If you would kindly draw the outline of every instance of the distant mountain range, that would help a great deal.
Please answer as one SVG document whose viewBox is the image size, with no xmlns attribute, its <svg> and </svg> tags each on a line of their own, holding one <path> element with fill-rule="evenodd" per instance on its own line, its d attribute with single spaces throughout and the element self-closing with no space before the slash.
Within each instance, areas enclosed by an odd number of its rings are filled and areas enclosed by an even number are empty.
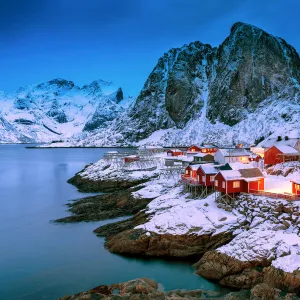
<svg viewBox="0 0 300 300">
<path fill-rule="evenodd" d="M 122 90 L 117 88 L 111 89 L 109 93 L 102 91 L 101 83 L 105 88 L 110 87 L 110 83 L 98 82 L 79 88 L 71 82 L 58 80 L 42 84 L 42 92 L 39 84 L 9 97 L 0 117 L 0 123 L 4 129 L 0 130 L 1 141 L 9 136 L 8 131 L 17 139 L 42 141 L 44 137 L 55 138 L 61 138 L 67 141 L 66 145 L 91 146 L 156 144 L 163 145 L 183 145 L 206 142 L 219 145 L 240 143 L 251 144 L 276 135 L 300 137 L 300 59 L 296 50 L 282 39 L 274 36 L 254 26 L 239 22 L 233 25 L 229 35 L 220 46 L 215 48 L 197 41 L 169 51 L 161 57 L 146 81 L 137 99 L 122 100 Z"/>
<path fill-rule="evenodd" d="M 44 83 L 29 86 L 21 88 L 14 94 L 6 94 L 2 93 L 0 96 L 0 141 L 5 143 L 24 142 L 22 143 L 39 142 L 48 142 L 62 140 L 69 138 L 77 133 L 88 132 L 96 128 L 100 129 L 109 126 L 110 122 L 120 114 L 123 113 L 134 100 L 134 98 L 130 98 L 124 99 L 122 88 L 117 87 L 114 83 L 101 80 L 95 81 L 88 85 L 81 87 L 76 86 L 73 82 L 62 79 L 55 79 Z"/>
</svg>

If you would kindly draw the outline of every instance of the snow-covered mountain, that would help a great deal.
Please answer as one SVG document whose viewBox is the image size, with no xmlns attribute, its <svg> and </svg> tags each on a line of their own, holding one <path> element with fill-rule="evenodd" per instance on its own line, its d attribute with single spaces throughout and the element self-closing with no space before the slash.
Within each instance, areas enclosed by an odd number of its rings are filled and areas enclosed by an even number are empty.
<svg viewBox="0 0 300 300">
<path fill-rule="evenodd" d="M 88 132 L 96 128 L 104 128 L 109 126 L 110 122 L 125 111 L 130 104 L 134 99 L 129 97 L 124 99 L 122 88 L 117 87 L 114 83 L 101 80 L 95 81 L 88 85 L 81 87 L 76 86 L 73 82 L 62 79 L 55 79 L 50 81 L 21 88 L 15 94 L 0 94 L 0 142 L 9 143 L 22 142 L 26 143 L 31 142 L 48 142 L 66 139 L 77 133 Z"/>
<path fill-rule="evenodd" d="M 172 49 L 161 57 L 148 78 L 134 105 L 124 114 L 112 122 L 111 126 L 104 130 L 94 131 L 90 134 L 83 136 L 79 136 L 74 140 L 74 144 L 85 146 L 96 145 L 120 145 L 154 143 L 162 145 L 184 145 L 203 142 L 214 143 L 220 145 L 241 142 L 245 144 L 251 144 L 268 137 L 280 135 L 293 137 L 300 136 L 300 59 L 296 50 L 282 39 L 274 36 L 254 26 L 239 22 L 233 25 L 229 35 L 219 47 L 214 48 L 209 45 L 195 42 L 180 48 Z"/>
</svg>

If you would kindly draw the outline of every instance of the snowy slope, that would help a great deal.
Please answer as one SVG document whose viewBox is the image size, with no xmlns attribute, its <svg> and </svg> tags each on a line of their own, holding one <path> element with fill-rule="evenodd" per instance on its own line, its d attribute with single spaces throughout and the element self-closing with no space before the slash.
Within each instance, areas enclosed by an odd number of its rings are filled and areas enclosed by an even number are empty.
<svg viewBox="0 0 300 300">
<path fill-rule="evenodd" d="M 240 142 L 249 145 L 270 137 L 285 136 L 300 137 L 300 59 L 296 50 L 282 39 L 274 36 L 254 26 L 238 22 L 232 26 L 230 34 L 218 48 L 213 48 L 209 45 L 196 42 L 186 45 L 181 48 L 172 49 L 161 57 L 148 78 L 134 105 L 111 124 L 107 130 L 95 131 L 91 134 L 80 137 L 72 142 L 85 146 L 158 144 L 163 146 L 184 145 L 204 142 L 217 144 L 221 146 Z"/>
<path fill-rule="evenodd" d="M 122 89 L 116 86 L 114 83 L 101 80 L 95 81 L 88 85 L 81 87 L 76 86 L 73 82 L 62 79 L 55 79 L 48 82 L 28 86 L 19 89 L 16 93 L 8 95 L 2 93 L 0 96 L 1 105 L 0 110 L 1 117 L 0 142 L 49 142 L 55 140 L 62 140 L 82 131 L 90 131 L 97 128 L 106 127 L 115 118 L 126 109 L 133 100 L 132 98 L 124 99 Z M 93 124 L 93 126 L 87 126 L 87 124 Z"/>
</svg>

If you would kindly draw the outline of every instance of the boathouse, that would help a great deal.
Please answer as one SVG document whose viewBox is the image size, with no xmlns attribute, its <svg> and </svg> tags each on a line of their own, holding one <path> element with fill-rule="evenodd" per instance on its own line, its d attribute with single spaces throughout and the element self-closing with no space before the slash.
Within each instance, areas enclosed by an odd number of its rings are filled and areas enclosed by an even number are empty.
<svg viewBox="0 0 300 300">
<path fill-rule="evenodd" d="M 265 151 L 264 158 L 264 164 L 267 165 L 273 165 L 287 161 L 295 161 L 300 160 L 300 154 L 297 150 L 290 146 L 284 146 L 286 145 L 280 146 L 276 146 L 274 145 Z"/>
<path fill-rule="evenodd" d="M 196 172 L 197 176 L 197 181 L 198 181 L 200 185 L 207 186 L 214 186 L 214 182 L 215 176 L 219 171 L 219 170 L 215 165 L 211 164 L 202 164 L 204 165 L 200 165 Z"/>
<path fill-rule="evenodd" d="M 170 149 L 167 151 L 167 155 L 170 156 L 182 156 L 184 154 L 182 150 L 178 149 Z"/>
</svg>

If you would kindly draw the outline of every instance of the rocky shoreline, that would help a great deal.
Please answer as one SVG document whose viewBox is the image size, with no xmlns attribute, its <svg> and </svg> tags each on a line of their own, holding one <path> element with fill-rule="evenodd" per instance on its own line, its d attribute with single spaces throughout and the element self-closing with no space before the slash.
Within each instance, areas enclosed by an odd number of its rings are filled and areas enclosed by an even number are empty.
<svg viewBox="0 0 300 300">
<path fill-rule="evenodd" d="M 250 197 L 244 194 L 232 203 L 216 202 L 212 196 L 202 199 L 192 199 L 175 183 L 169 184 L 165 178 L 158 177 L 157 173 L 152 173 L 142 177 L 124 174 L 119 175 L 119 171 L 112 170 L 108 172 L 103 162 L 98 169 L 92 166 L 94 172 L 81 171 L 68 181 L 84 191 L 110 191 L 115 188 L 115 193 L 81 199 L 69 206 L 73 216 L 57 220 L 61 222 L 71 222 L 103 219 L 134 214 L 131 218 L 119 222 L 107 224 L 94 230 L 95 235 L 106 237 L 105 245 L 110 252 L 124 255 L 189 260 L 193 263 L 197 274 L 207 279 L 215 281 L 224 286 L 245 291 L 242 298 L 231 295 L 229 299 L 299 299 L 296 295 L 300 295 L 300 271 L 290 269 L 289 264 L 295 265 L 293 259 L 297 260 L 298 240 L 300 229 L 300 213 L 298 204 L 284 201 L 277 201 L 264 197 Z M 263 288 L 271 296 L 259 298 L 258 294 L 264 294 Z M 281 297 L 279 290 L 294 294 Z M 161 299 L 171 299 L 169 295 L 163 294 Z M 84 299 L 77 296 L 69 299 Z M 150 296 L 146 299 L 157 299 Z M 97 173 L 96 178 L 90 179 Z"/>
<path fill-rule="evenodd" d="M 59 300 L 96 300 L 100 299 L 115 300 L 119 299 L 134 300 L 178 300 L 182 299 L 189 300 L 201 299 L 230 300 L 256 300 L 260 299 L 271 300 L 295 300 L 299 298 L 294 294 L 288 294 L 281 296 L 280 290 L 273 288 L 266 284 L 259 284 L 255 286 L 250 290 L 245 290 L 224 294 L 217 292 L 201 290 L 201 289 L 185 291 L 187 290 L 181 290 L 163 291 L 157 282 L 147 278 L 139 278 L 127 282 L 109 285 L 104 285 L 98 286 L 90 290 L 73 295 L 60 298 Z"/>
</svg>

